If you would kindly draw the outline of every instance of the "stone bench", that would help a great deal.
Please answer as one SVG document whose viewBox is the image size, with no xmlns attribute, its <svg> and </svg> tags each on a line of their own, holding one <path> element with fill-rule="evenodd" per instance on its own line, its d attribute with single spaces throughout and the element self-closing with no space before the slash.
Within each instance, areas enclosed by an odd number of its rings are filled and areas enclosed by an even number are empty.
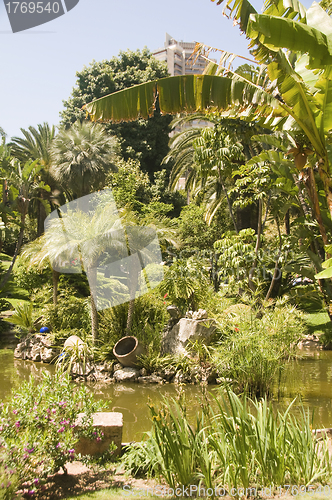
<svg viewBox="0 0 332 500">
<path fill-rule="evenodd" d="M 108 450 L 111 443 L 113 442 L 117 447 L 113 454 L 118 456 L 121 452 L 123 421 L 123 417 L 122 413 L 116 412 L 99 412 L 93 414 L 93 427 L 95 427 L 102 431 L 104 435 L 102 440 L 98 441 L 96 439 L 92 440 L 88 438 L 81 437 L 75 447 L 75 452 L 84 455 L 91 455 L 93 456 L 101 454 Z M 79 427 L 85 414 L 80 413 L 75 424 Z"/>
</svg>

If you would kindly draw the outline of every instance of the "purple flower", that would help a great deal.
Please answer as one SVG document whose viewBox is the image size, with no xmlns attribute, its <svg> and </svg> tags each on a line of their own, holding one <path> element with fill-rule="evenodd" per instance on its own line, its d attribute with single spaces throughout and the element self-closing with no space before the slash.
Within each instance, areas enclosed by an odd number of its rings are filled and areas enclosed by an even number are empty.
<svg viewBox="0 0 332 500">
<path fill-rule="evenodd" d="M 29 449 L 27 450 L 29 454 L 33 453 L 34 452 L 34 448 Z"/>
<path fill-rule="evenodd" d="M 18 422 L 15 422 L 15 425 L 18 429 L 20 426 L 20 421 L 16 421 Z"/>
<path fill-rule="evenodd" d="M 18 414 L 18 410 L 13 410 L 13 414 L 16 414 L 14 415 Z"/>
<path fill-rule="evenodd" d="M 35 478 L 33 482 L 35 482 L 33 483 L 37 485 L 39 482 L 39 478 Z"/>
<path fill-rule="evenodd" d="M 73 454 L 75 453 L 75 449 L 70 449 L 69 448 L 68 453 Z"/>
<path fill-rule="evenodd" d="M 60 433 L 65 431 L 65 429 L 66 428 L 62 427 L 60 429 L 59 428 L 57 432 Z"/>
<path fill-rule="evenodd" d="M 29 490 L 28 493 L 28 495 L 33 496 L 35 494 L 35 490 Z"/>
</svg>

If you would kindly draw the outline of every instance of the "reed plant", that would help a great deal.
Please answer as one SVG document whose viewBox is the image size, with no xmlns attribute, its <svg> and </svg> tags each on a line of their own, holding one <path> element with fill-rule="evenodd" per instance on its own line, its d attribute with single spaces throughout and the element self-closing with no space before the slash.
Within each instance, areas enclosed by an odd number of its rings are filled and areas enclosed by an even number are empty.
<svg viewBox="0 0 332 500">
<path fill-rule="evenodd" d="M 281 485 L 292 484 L 303 485 L 302 489 L 314 484 L 328 482 L 332 475 L 327 439 L 319 440 L 312 430 L 312 419 L 302 406 L 300 418 L 295 418 L 291 413 L 295 399 L 284 412 L 275 412 L 271 404 L 266 397 L 260 400 L 244 397 L 240 398 L 229 389 L 218 397 L 202 402 L 194 424 L 188 419 L 185 406 L 180 402 L 173 400 L 165 400 L 159 410 L 150 404 L 151 416 L 153 427 L 149 437 L 149 446 L 143 446 L 138 449 L 141 462 L 153 464 L 150 471 L 156 475 L 161 475 L 168 485 L 172 488 L 196 485 L 206 488 L 223 488 L 229 492 L 232 488 L 258 491 L 263 488 L 270 487 L 272 492 Z"/>
</svg>

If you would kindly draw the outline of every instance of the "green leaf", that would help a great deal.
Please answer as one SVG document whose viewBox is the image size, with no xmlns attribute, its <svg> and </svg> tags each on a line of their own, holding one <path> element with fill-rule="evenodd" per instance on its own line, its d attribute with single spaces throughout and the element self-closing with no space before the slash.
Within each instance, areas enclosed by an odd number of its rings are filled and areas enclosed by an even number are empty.
<svg viewBox="0 0 332 500">
<path fill-rule="evenodd" d="M 332 277 L 332 267 L 328 267 L 330 268 L 324 270 L 317 274 L 315 276 L 316 279 L 327 279 Z"/>
<path fill-rule="evenodd" d="M 325 66 L 332 64 L 332 42 L 331 38 L 321 31 L 315 28 L 293 20 L 261 14 L 255 14 L 250 17 L 250 23 L 248 27 L 247 34 L 250 38 L 259 40 L 259 42 L 273 52 L 277 52 L 282 48 L 286 48 L 292 51 L 309 54 L 309 63 L 312 68 L 325 68 Z"/>
</svg>

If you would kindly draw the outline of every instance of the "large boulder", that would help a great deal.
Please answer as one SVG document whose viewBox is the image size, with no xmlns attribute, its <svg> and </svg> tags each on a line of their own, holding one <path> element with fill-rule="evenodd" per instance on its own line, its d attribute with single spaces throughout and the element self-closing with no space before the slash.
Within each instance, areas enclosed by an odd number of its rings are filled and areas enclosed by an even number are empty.
<svg viewBox="0 0 332 500">
<path fill-rule="evenodd" d="M 168 354 L 183 355 L 188 355 L 187 348 L 188 344 L 197 341 L 201 343 L 208 344 L 216 329 L 215 323 L 213 320 L 205 319 L 196 320 L 198 319 L 181 318 L 172 328 L 166 328 L 164 334 L 161 346 L 161 353 L 164 355 Z"/>
<path fill-rule="evenodd" d="M 113 375 L 114 379 L 118 382 L 130 381 L 134 382 L 140 375 L 140 370 L 135 368 L 129 367 L 124 367 L 126 368 L 119 369 L 115 371 Z"/>
<path fill-rule="evenodd" d="M 18 344 L 14 352 L 14 357 L 18 359 L 26 360 L 30 360 L 38 362 L 41 361 L 45 363 L 49 363 L 55 360 L 60 351 L 59 349 L 52 347 L 52 341 L 50 336 L 40 335 L 42 334 L 37 334 L 32 337 L 28 337 Z"/>
</svg>

